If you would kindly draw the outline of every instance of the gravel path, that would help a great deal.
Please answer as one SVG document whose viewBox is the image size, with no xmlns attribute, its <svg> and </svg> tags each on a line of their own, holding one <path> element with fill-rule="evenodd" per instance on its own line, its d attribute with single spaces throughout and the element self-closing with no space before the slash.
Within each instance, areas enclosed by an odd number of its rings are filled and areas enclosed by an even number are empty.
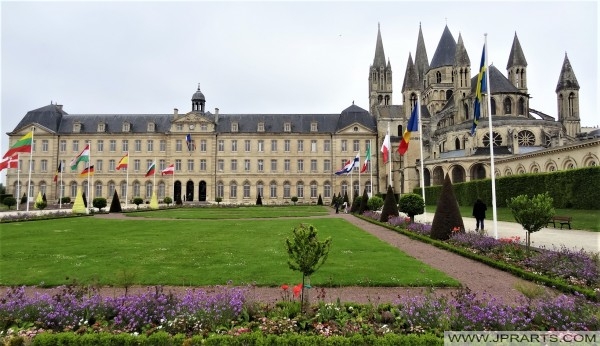
<svg viewBox="0 0 600 346">
<path fill-rule="evenodd" d="M 447 274 L 462 283 L 463 287 L 468 287 L 471 291 L 480 293 L 488 292 L 510 304 L 523 295 L 515 288 L 518 284 L 531 285 L 530 283 L 510 274 L 475 261 L 412 239 L 398 233 L 360 219 L 350 214 L 337 214 L 332 210 L 330 216 L 343 218 L 367 232 L 392 245 L 411 256 Z M 426 288 L 355 287 L 323 288 L 314 287 L 310 292 L 310 301 L 313 303 L 318 301 L 333 302 L 337 301 L 359 303 L 393 303 L 401 296 L 410 296 L 421 295 L 427 292 L 437 295 L 448 295 L 454 293 L 457 289 L 437 288 L 432 291 Z M 250 287 L 248 297 L 257 301 L 268 303 L 273 303 L 282 299 L 282 288 Z M 121 295 L 125 292 L 123 288 L 106 287 L 101 289 L 101 295 Z M 166 286 L 163 291 L 183 292 L 191 287 L 183 287 Z M 93 217 L 110 218 L 128 218 L 121 214 L 102 214 Z M 129 287 L 129 293 L 147 291 L 147 287 L 136 287 Z M 29 293 L 40 291 L 52 291 L 32 287 L 28 289 Z"/>
</svg>

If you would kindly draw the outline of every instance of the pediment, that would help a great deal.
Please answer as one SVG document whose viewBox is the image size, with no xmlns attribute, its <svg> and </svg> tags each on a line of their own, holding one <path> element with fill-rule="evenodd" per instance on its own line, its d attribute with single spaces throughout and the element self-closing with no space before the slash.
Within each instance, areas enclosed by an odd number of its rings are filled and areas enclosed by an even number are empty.
<svg viewBox="0 0 600 346">
<path fill-rule="evenodd" d="M 205 116 L 196 112 L 189 112 L 189 113 L 181 115 L 174 120 L 173 123 L 186 123 L 184 124 L 193 123 L 212 123 L 212 120 Z"/>
<path fill-rule="evenodd" d="M 340 129 L 335 133 L 340 134 L 375 134 L 375 131 L 367 127 L 363 124 L 358 122 L 354 122 Z"/>
</svg>

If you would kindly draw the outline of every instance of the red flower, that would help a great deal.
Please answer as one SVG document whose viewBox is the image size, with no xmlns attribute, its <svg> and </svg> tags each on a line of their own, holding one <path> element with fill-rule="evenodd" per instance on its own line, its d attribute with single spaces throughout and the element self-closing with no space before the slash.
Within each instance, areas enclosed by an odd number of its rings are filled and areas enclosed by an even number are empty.
<svg viewBox="0 0 600 346">
<path fill-rule="evenodd" d="M 302 289 L 302 284 L 299 284 L 293 287 L 293 294 L 295 297 L 299 297 L 300 293 Z"/>
<path fill-rule="evenodd" d="M 287 291 L 289 287 L 287 284 L 284 284 L 280 287 L 285 291 Z"/>
</svg>

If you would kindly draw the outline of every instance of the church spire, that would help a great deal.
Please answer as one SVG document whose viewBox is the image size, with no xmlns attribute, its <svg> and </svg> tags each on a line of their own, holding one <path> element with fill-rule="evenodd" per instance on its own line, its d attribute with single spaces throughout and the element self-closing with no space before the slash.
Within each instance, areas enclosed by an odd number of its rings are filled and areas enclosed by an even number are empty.
<svg viewBox="0 0 600 346">
<path fill-rule="evenodd" d="M 376 44 L 375 56 L 369 72 L 369 101 L 371 114 L 375 114 L 377 106 L 384 105 L 392 105 L 392 73 L 391 64 L 388 60 L 386 65 L 386 62 L 385 56 L 381 34 L 380 25 L 378 22 L 378 30 Z"/>
<path fill-rule="evenodd" d="M 518 90 L 524 93 L 527 93 L 527 63 L 522 49 L 518 38 L 516 32 L 515 33 L 512 46 L 509 56 L 507 64 L 508 79 Z"/>
<path fill-rule="evenodd" d="M 403 83 L 402 89 L 402 93 L 409 91 L 416 91 L 420 90 L 420 86 L 419 81 L 414 63 L 412 57 L 410 52 L 405 73 L 405 77 Z"/>
<path fill-rule="evenodd" d="M 580 87 L 577 80 L 566 52 L 558 83 L 556 88 L 558 108 L 558 121 L 562 123 L 567 135 L 574 137 L 581 132 L 580 116 L 579 111 L 579 91 Z"/>
<path fill-rule="evenodd" d="M 378 31 L 376 44 L 375 55 L 373 63 L 373 67 L 384 67 L 386 66 L 386 62 L 384 50 L 382 41 L 380 28 L 380 24 L 378 22 Z"/>
<path fill-rule="evenodd" d="M 429 64 L 425 45 L 422 31 L 421 24 L 419 24 L 419 31 L 416 51 L 415 56 L 415 71 L 416 71 L 421 89 L 423 89 L 424 85 L 423 80 L 424 82 L 425 75 L 429 69 Z"/>
</svg>

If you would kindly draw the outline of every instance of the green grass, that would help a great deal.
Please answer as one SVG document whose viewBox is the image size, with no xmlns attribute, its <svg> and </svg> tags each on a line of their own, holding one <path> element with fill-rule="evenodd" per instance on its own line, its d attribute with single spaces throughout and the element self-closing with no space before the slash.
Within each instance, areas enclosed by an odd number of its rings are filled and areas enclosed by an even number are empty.
<svg viewBox="0 0 600 346">
<path fill-rule="evenodd" d="M 256 218 L 302 217 L 315 216 L 323 216 L 328 214 L 329 210 L 323 206 L 291 206 L 271 207 L 249 206 L 247 207 L 234 207 L 212 208 L 182 208 L 130 213 L 125 215 L 132 217 L 157 218 L 192 219 L 225 219 Z"/>
<path fill-rule="evenodd" d="M 600 232 L 600 212 L 596 210 L 564 209 L 555 209 L 555 214 L 558 215 L 569 216 L 573 217 L 571 224 L 572 229 L 596 231 L 594 232 Z M 515 222 L 515 220 L 509 208 L 497 208 L 497 217 L 498 221 Z M 459 206 L 462 217 L 472 217 L 472 206 Z M 492 211 L 492 206 L 488 204 L 488 209 L 486 213 L 486 219 L 491 220 L 493 216 Z M 426 210 L 428 213 L 432 213 L 436 211 L 436 206 L 427 205 Z"/>
<path fill-rule="evenodd" d="M 339 218 L 247 220 L 182 220 L 164 221 L 137 219 L 116 220 L 93 218 L 73 218 L 4 224 L 0 230 L 0 285 L 36 285 L 55 286 L 73 282 L 123 286 L 127 284 L 195 286 L 225 284 L 230 280 L 235 285 L 253 283 L 262 286 L 278 286 L 284 283 L 293 284 L 301 281 L 301 274 L 288 268 L 284 242 L 287 237 L 291 237 L 293 228 L 303 221 L 314 225 L 318 230 L 320 238 L 332 237 L 333 242 L 328 260 L 311 278 L 312 285 L 329 286 L 457 286 L 458 282 L 444 274 L 408 256 L 397 249 L 347 222 Z M 224 216 L 231 214 L 231 210 L 223 209 Z"/>
</svg>

